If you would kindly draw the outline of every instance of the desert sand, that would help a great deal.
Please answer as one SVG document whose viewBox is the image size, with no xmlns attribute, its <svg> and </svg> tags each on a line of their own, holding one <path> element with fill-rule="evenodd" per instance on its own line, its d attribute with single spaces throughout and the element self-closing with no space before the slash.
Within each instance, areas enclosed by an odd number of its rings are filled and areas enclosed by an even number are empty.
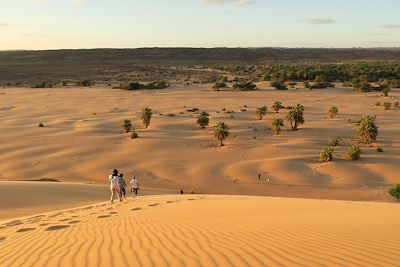
<svg viewBox="0 0 400 267">
<path fill-rule="evenodd" d="M 396 217 L 400 212 L 400 206 L 395 204 L 364 202 L 292 199 L 261 197 L 198 195 L 167 195 L 163 196 L 149 196 L 128 199 L 116 204 L 102 203 L 66 210 L 0 222 L 0 266 L 200 266 L 398 266 L 400 259 L 400 222 Z"/>
<path fill-rule="evenodd" d="M 305 89 L 282 91 L 271 89 L 268 83 L 259 83 L 261 90 L 250 92 L 224 91 L 216 92 L 210 91 L 211 85 L 177 86 L 162 90 L 129 91 L 103 88 L 66 88 L 44 89 L 18 88 L 0 89 L 0 180 L 25 180 L 41 178 L 49 178 L 67 182 L 106 184 L 108 175 L 114 167 L 129 177 L 134 173 L 146 189 L 169 193 L 178 193 L 181 189 L 202 193 L 242 194 L 353 200 L 391 201 L 386 189 L 400 182 L 398 174 L 400 170 L 399 107 L 388 111 L 374 105 L 377 101 L 399 101 L 400 89 L 392 89 L 391 98 L 381 97 L 378 92 L 363 94 L 354 92 L 349 88 L 340 88 L 309 91 Z M 362 147 L 363 152 L 361 161 L 353 162 L 346 159 L 346 152 L 351 143 L 355 143 L 355 125 L 348 120 L 358 121 L 362 115 L 376 114 L 380 132 L 377 143 Z M 277 99 L 286 106 L 300 103 L 305 106 L 305 124 L 297 131 L 284 130 L 280 136 L 274 136 L 270 130 L 272 118 L 285 118 L 286 109 L 277 114 L 270 108 Z M 343 144 L 336 148 L 336 159 L 330 163 L 319 163 L 319 153 L 335 135 L 344 138 Z M 231 129 L 231 135 L 226 141 L 226 147 L 217 147 L 218 143 L 213 136 L 212 128 L 219 120 L 227 123 Z M 210 112 L 210 126 L 203 130 L 195 123 L 196 114 L 186 110 L 196 108 Z M 133 140 L 121 130 L 121 121 L 126 118 L 131 119 L 140 138 Z M 150 127 L 145 130 L 140 119 L 140 113 L 143 107 L 153 108 L 154 115 Z M 255 108 L 266 104 L 270 109 L 263 120 L 257 120 Z M 326 114 L 329 106 L 338 106 L 339 116 L 331 120 Z M 384 154 L 376 151 L 378 146 L 384 148 Z M 231 114 L 221 111 L 224 109 L 235 112 Z M 39 128 L 37 123 L 43 123 L 45 127 Z M 232 184 L 234 177 L 239 183 Z M 265 183 L 270 178 L 270 184 Z"/>
</svg>

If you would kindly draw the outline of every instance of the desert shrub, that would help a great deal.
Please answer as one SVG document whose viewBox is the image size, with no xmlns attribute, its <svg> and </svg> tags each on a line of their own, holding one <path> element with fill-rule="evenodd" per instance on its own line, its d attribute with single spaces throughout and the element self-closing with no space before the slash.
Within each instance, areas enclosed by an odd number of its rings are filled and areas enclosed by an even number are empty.
<svg viewBox="0 0 400 267">
<path fill-rule="evenodd" d="M 278 90 L 287 90 L 287 87 L 283 81 L 275 81 L 271 83 L 271 86 L 277 89 Z"/>
<path fill-rule="evenodd" d="M 375 103 L 375 106 L 381 106 L 381 101 L 380 103 L 379 101 Z"/>
<path fill-rule="evenodd" d="M 385 87 L 382 91 L 382 92 L 386 98 L 387 96 L 388 98 L 389 91 L 390 93 L 390 88 L 389 87 Z"/>
<path fill-rule="evenodd" d="M 133 127 L 131 120 L 127 119 L 124 119 L 121 124 L 121 126 L 124 130 L 126 134 L 127 133 L 131 131 Z"/>
<path fill-rule="evenodd" d="M 38 126 L 39 127 L 44 127 L 44 124 L 43 123 L 39 123 Z"/>
<path fill-rule="evenodd" d="M 286 120 L 290 122 L 292 130 L 297 130 L 299 124 L 303 124 L 305 122 L 304 117 L 304 106 L 297 104 L 296 106 L 292 107 L 291 108 L 287 114 L 286 116 Z"/>
<path fill-rule="evenodd" d="M 227 86 L 226 82 L 215 82 L 213 86 L 212 85 L 212 89 L 216 90 L 217 91 L 221 89 L 222 88 L 227 88 Z"/>
<path fill-rule="evenodd" d="M 385 110 L 390 110 L 392 105 L 392 103 L 390 102 L 384 102 L 383 105 Z"/>
<path fill-rule="evenodd" d="M 334 137 L 329 143 L 329 145 L 335 147 L 339 145 L 340 145 L 340 144 L 343 139 L 340 137 Z"/>
<path fill-rule="evenodd" d="M 374 141 L 376 141 L 378 134 L 379 133 L 378 128 L 376 125 L 376 117 L 374 116 L 363 116 L 360 122 L 360 125 L 356 132 L 360 143 L 370 143 Z"/>
<path fill-rule="evenodd" d="M 295 82 L 290 82 L 287 84 L 291 87 L 289 88 L 294 88 L 295 85 L 296 87 L 297 83 Z"/>
<path fill-rule="evenodd" d="M 120 88 L 130 90 L 149 89 L 149 90 L 156 89 L 164 89 L 169 87 L 170 85 L 165 81 L 158 81 L 156 82 L 149 82 L 151 83 L 144 84 L 137 82 L 132 82 L 126 85 L 121 85 Z"/>
<path fill-rule="evenodd" d="M 328 111 L 328 116 L 329 114 L 330 118 L 332 118 L 336 117 L 339 112 L 339 109 L 337 107 L 333 106 L 331 107 L 330 107 Z"/>
<path fill-rule="evenodd" d="M 152 115 L 152 109 L 146 107 L 142 110 L 142 114 L 141 117 L 142 121 L 147 129 L 150 124 L 153 113 Z"/>
<path fill-rule="evenodd" d="M 320 161 L 323 162 L 329 162 L 333 160 L 333 157 L 335 153 L 333 148 L 329 147 L 327 147 L 323 149 L 320 153 Z"/>
<path fill-rule="evenodd" d="M 63 81 L 62 84 L 62 86 L 67 86 L 67 81 Z"/>
<path fill-rule="evenodd" d="M 327 82 L 317 82 L 315 83 L 308 88 L 313 89 L 322 89 L 331 87 L 335 87 L 335 85 L 331 83 Z"/>
<path fill-rule="evenodd" d="M 395 198 L 396 198 L 396 200 L 400 201 L 400 184 L 397 185 L 389 190 L 389 194 Z"/>
<path fill-rule="evenodd" d="M 256 110 L 256 114 L 258 115 L 260 121 L 261 119 L 262 121 L 263 116 L 267 114 L 267 109 L 269 109 L 265 106 L 260 106 L 262 107 L 258 107 Z"/>
<path fill-rule="evenodd" d="M 397 101 L 394 103 L 394 107 L 398 108 L 399 106 L 399 101 Z"/>
<path fill-rule="evenodd" d="M 273 132 L 277 135 L 279 135 L 281 131 L 281 129 L 284 125 L 283 119 L 278 118 L 274 118 L 272 122 L 272 128 Z"/>
<path fill-rule="evenodd" d="M 230 135 L 229 126 L 223 122 L 219 122 L 215 125 L 214 130 L 214 135 L 216 139 L 220 141 L 220 146 L 224 146 L 223 141 Z"/>
<path fill-rule="evenodd" d="M 87 80 L 82 80 L 78 82 L 78 86 L 79 85 L 86 87 L 91 86 L 94 84 L 91 80 L 89 80 L 85 79 Z"/>
<path fill-rule="evenodd" d="M 354 147 L 349 148 L 348 153 L 349 158 L 352 160 L 359 160 L 362 152 L 360 148 L 361 147 L 356 146 L 352 146 Z"/>
<path fill-rule="evenodd" d="M 53 86 L 52 84 L 45 81 L 43 82 L 42 82 L 38 84 L 31 86 L 31 88 L 52 88 Z"/>
<path fill-rule="evenodd" d="M 209 122 L 209 114 L 206 112 L 204 111 L 199 114 L 198 113 L 197 120 L 197 124 L 201 126 L 202 128 L 206 128 L 204 127 L 208 126 Z"/>
<path fill-rule="evenodd" d="M 192 109 L 187 109 L 187 112 L 196 112 L 200 110 L 197 108 L 190 108 Z"/>
<path fill-rule="evenodd" d="M 280 101 L 275 101 L 272 107 L 275 112 L 278 113 L 280 112 L 278 111 L 282 108 L 284 108 L 284 107 Z"/>
<path fill-rule="evenodd" d="M 135 130 L 134 129 L 132 130 L 131 139 L 135 139 L 140 137 L 139 136 Z"/>
<path fill-rule="evenodd" d="M 40 178 L 38 179 L 34 179 L 28 181 L 41 182 L 60 182 L 60 180 L 52 178 Z"/>
<path fill-rule="evenodd" d="M 242 91 L 250 91 L 257 90 L 257 86 L 254 83 L 250 82 L 244 82 L 242 83 L 237 83 L 233 85 L 233 89 L 239 90 Z"/>
<path fill-rule="evenodd" d="M 358 77 L 354 77 L 352 81 L 353 85 L 354 88 L 362 92 L 366 92 L 370 91 L 372 87 L 370 83 L 367 75 L 362 75 Z"/>
<path fill-rule="evenodd" d="M 376 151 L 380 153 L 384 152 L 383 148 L 379 147 L 378 146 L 376 150 L 378 150 Z"/>
</svg>

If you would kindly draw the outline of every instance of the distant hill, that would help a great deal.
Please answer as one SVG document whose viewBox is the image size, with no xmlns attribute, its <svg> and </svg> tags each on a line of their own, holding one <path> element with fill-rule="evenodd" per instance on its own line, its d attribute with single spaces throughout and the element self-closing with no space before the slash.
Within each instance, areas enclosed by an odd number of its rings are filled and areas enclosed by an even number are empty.
<svg viewBox="0 0 400 267">
<path fill-rule="evenodd" d="M 387 48 L 365 49 L 358 48 L 348 49 L 286 48 L 213 48 L 209 49 L 203 48 L 140 48 L 138 49 L 90 49 L 68 50 L 26 51 L 0 51 L 0 85 L 9 83 L 26 84 L 34 82 L 46 81 L 60 82 L 61 80 L 98 79 L 105 81 L 118 80 L 119 76 L 125 79 L 129 78 L 128 74 L 132 72 L 149 71 L 165 66 L 188 66 L 193 65 L 200 66 L 217 65 L 221 66 L 304 62 L 318 62 L 322 63 L 331 62 L 353 61 L 400 60 L 400 48 Z"/>
</svg>

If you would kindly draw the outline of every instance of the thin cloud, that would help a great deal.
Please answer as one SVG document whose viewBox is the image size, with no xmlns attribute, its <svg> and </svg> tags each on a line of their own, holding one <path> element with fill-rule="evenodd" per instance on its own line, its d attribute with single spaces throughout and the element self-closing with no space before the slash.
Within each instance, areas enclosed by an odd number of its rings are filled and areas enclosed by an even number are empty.
<svg viewBox="0 0 400 267">
<path fill-rule="evenodd" d="M 7 27 L 12 26 L 8 23 L 0 23 L 0 27 Z"/>
<path fill-rule="evenodd" d="M 336 20 L 325 18 L 318 18 L 314 19 L 309 19 L 303 20 L 304 23 L 312 25 L 317 25 L 332 24 L 336 23 Z"/>
<path fill-rule="evenodd" d="M 234 3 L 238 5 L 244 5 L 248 4 L 252 2 L 252 0 L 200 0 L 200 3 L 203 4 L 215 4 L 230 3 L 228 2 Z"/>
<path fill-rule="evenodd" d="M 378 26 L 381 28 L 394 29 L 400 29 L 400 24 L 386 24 Z"/>
</svg>

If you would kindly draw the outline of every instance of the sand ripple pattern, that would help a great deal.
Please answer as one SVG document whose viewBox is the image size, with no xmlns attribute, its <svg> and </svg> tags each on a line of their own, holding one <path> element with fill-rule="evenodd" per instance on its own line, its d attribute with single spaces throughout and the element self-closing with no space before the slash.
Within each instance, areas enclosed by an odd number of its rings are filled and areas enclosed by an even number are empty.
<svg viewBox="0 0 400 267">
<path fill-rule="evenodd" d="M 195 195 L 191 196 L 151 196 L 126 200 L 121 204 L 102 203 L 90 206 L 9 221 L 0 222 L 0 266 L 174 266 L 375 266 L 399 266 L 400 258 L 400 220 L 393 219 L 400 214 L 400 205 L 390 204 L 273 198 L 228 196 Z"/>
</svg>

